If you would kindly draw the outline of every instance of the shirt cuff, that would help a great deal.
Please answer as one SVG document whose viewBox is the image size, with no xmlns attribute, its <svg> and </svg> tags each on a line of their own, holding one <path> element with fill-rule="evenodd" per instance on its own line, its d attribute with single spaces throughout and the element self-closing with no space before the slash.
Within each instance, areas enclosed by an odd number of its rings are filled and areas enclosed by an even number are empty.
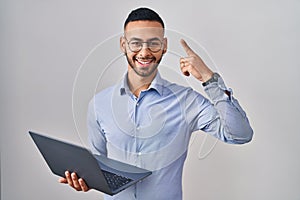
<svg viewBox="0 0 300 200">
<path fill-rule="evenodd" d="M 204 90 L 213 104 L 216 104 L 221 101 L 230 101 L 232 98 L 232 90 L 229 88 L 227 88 L 222 77 L 219 77 L 217 82 L 213 82 L 208 84 L 209 85 L 204 86 Z"/>
</svg>

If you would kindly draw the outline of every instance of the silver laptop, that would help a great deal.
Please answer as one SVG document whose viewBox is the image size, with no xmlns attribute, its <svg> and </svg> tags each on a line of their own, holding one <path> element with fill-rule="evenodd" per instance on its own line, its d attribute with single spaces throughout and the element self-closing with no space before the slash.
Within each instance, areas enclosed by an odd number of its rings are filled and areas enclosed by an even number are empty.
<svg viewBox="0 0 300 200">
<path fill-rule="evenodd" d="M 108 158 L 102 155 L 94 155 L 88 150 L 82 147 L 78 146 L 42 135 L 31 131 L 29 133 L 33 140 L 52 172 L 57 175 L 63 177 L 65 176 L 65 171 L 76 172 L 79 177 L 84 179 L 88 187 L 105 193 L 110 195 L 114 195 L 127 188 L 133 185 L 137 182 L 149 176 L 152 172 L 147 170 L 114 160 Z"/>
</svg>

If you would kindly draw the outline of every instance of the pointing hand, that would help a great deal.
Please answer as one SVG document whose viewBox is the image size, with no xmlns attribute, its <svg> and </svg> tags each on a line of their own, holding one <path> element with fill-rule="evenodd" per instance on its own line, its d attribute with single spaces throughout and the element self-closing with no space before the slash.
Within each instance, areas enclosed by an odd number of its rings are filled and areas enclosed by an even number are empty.
<svg viewBox="0 0 300 200">
<path fill-rule="evenodd" d="M 213 71 L 209 69 L 205 63 L 203 61 L 188 45 L 182 38 L 180 41 L 180 42 L 185 51 L 187 55 L 187 57 L 184 57 L 180 58 L 180 67 L 182 72 L 185 76 L 189 76 L 191 74 L 197 79 L 202 82 L 205 82 L 211 78 L 213 74 Z"/>
</svg>

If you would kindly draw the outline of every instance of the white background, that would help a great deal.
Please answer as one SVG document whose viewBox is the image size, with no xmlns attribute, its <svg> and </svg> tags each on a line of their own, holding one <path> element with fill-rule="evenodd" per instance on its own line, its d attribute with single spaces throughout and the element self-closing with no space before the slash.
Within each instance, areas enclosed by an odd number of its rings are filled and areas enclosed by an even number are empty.
<svg viewBox="0 0 300 200">
<path fill-rule="evenodd" d="M 299 51 L 300 47 L 300 1 L 292 0 L 253 0 L 245 1 L 231 0 L 193 1 L 189 0 L 179 1 L 146 1 L 142 0 L 120 1 L 77 1 L 71 0 L 33 1 L 1 0 L 0 5 L 1 43 L 1 74 L 1 200 L 28 199 L 32 200 L 49 199 L 102 199 L 100 192 L 77 193 L 68 187 L 57 183 L 57 177 L 52 175 L 27 133 L 28 130 L 37 130 L 57 138 L 80 144 L 82 128 L 77 132 L 73 119 L 72 104 L 72 94 L 75 78 L 80 66 L 89 53 L 96 45 L 121 32 L 125 18 L 131 10 L 140 6 L 148 6 L 157 11 L 165 21 L 166 28 L 178 31 L 185 34 L 205 47 L 216 64 L 227 85 L 233 89 L 234 93 L 247 113 L 255 133 L 252 143 L 243 146 L 230 145 L 219 142 L 208 156 L 203 159 L 198 160 L 199 148 L 206 135 L 200 132 L 194 138 L 184 170 L 184 199 L 193 200 L 254 200 L 279 200 L 286 199 L 293 200 L 300 199 L 300 172 L 299 145 L 300 139 L 298 127 L 300 116 L 299 96 L 300 92 L 298 80 L 300 73 Z M 200 153 L 207 153 L 214 142 L 213 138 L 208 137 L 204 147 Z M 85 115 L 77 119 L 84 125 Z M 85 111 L 87 107 L 81 107 L 80 111 Z M 125 66 L 119 69 L 127 70 Z"/>
</svg>

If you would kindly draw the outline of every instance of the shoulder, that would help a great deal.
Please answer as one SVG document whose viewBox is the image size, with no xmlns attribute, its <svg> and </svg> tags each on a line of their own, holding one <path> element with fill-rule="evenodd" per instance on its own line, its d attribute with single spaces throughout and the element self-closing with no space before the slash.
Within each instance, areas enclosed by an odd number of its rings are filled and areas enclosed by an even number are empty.
<svg viewBox="0 0 300 200">
<path fill-rule="evenodd" d="M 171 82 L 167 80 L 163 79 L 163 84 L 164 92 L 166 91 L 177 94 L 188 95 L 194 95 L 203 97 L 200 93 L 193 89 L 192 87 L 188 86 L 181 85 L 177 83 Z"/>
<path fill-rule="evenodd" d="M 97 110 L 101 108 L 101 107 L 105 107 L 109 105 L 111 101 L 113 95 L 114 89 L 115 91 L 116 86 L 111 86 L 109 87 L 104 89 L 95 94 L 92 98 L 89 103 L 89 107 L 92 107 Z"/>
<path fill-rule="evenodd" d="M 94 97 L 95 99 L 99 100 L 107 98 L 109 96 L 111 96 L 116 87 L 116 85 L 112 86 L 111 86 L 100 91 L 95 94 Z"/>
<path fill-rule="evenodd" d="M 204 96 L 198 91 L 189 86 L 180 85 L 180 84 L 172 82 L 169 81 L 164 79 L 164 87 L 163 92 L 164 90 L 164 96 L 169 96 L 169 95 L 174 97 L 178 100 L 184 105 L 189 106 L 193 105 L 206 106 L 211 104 L 207 97 Z M 199 83 L 199 87 L 202 87 L 201 83 L 200 85 Z"/>
</svg>

